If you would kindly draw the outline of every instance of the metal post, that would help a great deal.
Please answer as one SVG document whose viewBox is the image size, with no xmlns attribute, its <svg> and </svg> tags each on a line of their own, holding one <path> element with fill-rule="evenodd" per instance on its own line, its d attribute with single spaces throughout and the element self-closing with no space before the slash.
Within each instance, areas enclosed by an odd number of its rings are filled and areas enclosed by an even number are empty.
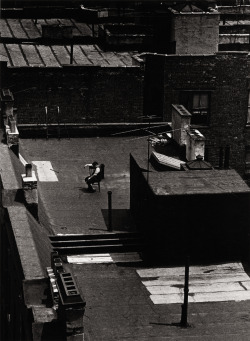
<svg viewBox="0 0 250 341">
<path fill-rule="evenodd" d="M 219 168 L 222 168 L 223 166 L 223 160 L 224 156 L 223 147 L 220 147 L 219 156 Z"/>
<path fill-rule="evenodd" d="M 225 155 L 224 164 L 224 168 L 227 168 L 225 169 L 229 168 L 230 158 L 230 147 L 228 144 L 225 149 Z"/>
<path fill-rule="evenodd" d="M 45 115 L 46 129 L 46 139 L 48 139 L 48 115 L 47 106 L 45 106 Z"/>
<path fill-rule="evenodd" d="M 189 256 L 186 257 L 185 272 L 185 276 L 184 293 L 184 304 L 182 304 L 182 310 L 180 326 L 186 328 L 189 326 L 187 322 L 188 308 L 188 301 L 189 283 Z"/>
<path fill-rule="evenodd" d="M 148 148 L 147 163 L 147 183 L 149 180 L 149 151 L 150 153 L 149 149 L 150 151 L 149 143 L 150 145 L 149 138 L 147 142 L 148 142 Z"/>
<path fill-rule="evenodd" d="M 57 108 L 57 114 L 58 128 L 58 138 L 60 141 L 60 109 L 58 105 Z"/>
<path fill-rule="evenodd" d="M 73 64 L 73 43 L 71 43 L 70 56 L 70 64 Z"/>
<path fill-rule="evenodd" d="M 111 231 L 112 231 L 112 191 L 108 191 L 108 230 Z"/>
<path fill-rule="evenodd" d="M 149 179 L 149 161 L 150 147 L 149 146 L 150 142 L 149 141 L 149 137 L 147 140 L 148 144 L 147 157 L 147 183 Z M 150 130 L 150 118 L 149 120 L 149 132 Z"/>
</svg>

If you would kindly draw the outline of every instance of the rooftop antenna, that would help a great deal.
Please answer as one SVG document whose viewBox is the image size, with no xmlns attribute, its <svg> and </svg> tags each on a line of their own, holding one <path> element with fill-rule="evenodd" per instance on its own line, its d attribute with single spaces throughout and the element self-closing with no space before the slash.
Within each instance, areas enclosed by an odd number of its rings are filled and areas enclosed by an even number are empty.
<svg viewBox="0 0 250 341">
<path fill-rule="evenodd" d="M 144 129 L 146 131 L 150 133 L 151 134 L 153 133 L 151 132 L 150 131 L 150 127 L 151 121 L 157 119 L 158 119 L 162 118 L 155 115 L 147 115 L 145 116 L 141 116 L 141 118 L 148 120 L 148 130 Z M 147 143 L 148 141 L 147 146 L 147 183 L 149 180 L 149 166 L 150 150 L 150 141 L 148 137 L 147 139 Z"/>
<path fill-rule="evenodd" d="M 61 107 L 57 106 L 57 119 L 58 123 L 57 121 L 58 125 L 58 139 L 59 141 L 61 136 L 60 131 L 60 108 Z"/>
<path fill-rule="evenodd" d="M 45 117 L 46 131 L 46 139 L 48 139 L 48 110 L 46 109 L 48 109 L 46 105 L 45 108 Z"/>
<path fill-rule="evenodd" d="M 131 130 L 129 130 L 122 132 L 111 134 L 111 136 L 120 135 L 132 132 L 139 131 L 144 131 L 150 134 L 148 135 L 147 136 L 147 140 L 148 144 L 147 149 L 147 183 L 149 179 L 149 171 L 150 145 L 149 146 L 150 142 L 149 137 L 152 136 L 157 135 L 153 132 L 149 130 L 152 129 L 159 127 L 165 126 L 169 126 L 169 124 L 163 123 L 158 125 L 152 126 L 151 127 L 151 122 L 154 120 L 158 119 L 162 119 L 162 117 L 154 115 L 145 115 L 137 117 L 148 121 L 148 128 L 144 128 L 144 127 Z"/>
</svg>

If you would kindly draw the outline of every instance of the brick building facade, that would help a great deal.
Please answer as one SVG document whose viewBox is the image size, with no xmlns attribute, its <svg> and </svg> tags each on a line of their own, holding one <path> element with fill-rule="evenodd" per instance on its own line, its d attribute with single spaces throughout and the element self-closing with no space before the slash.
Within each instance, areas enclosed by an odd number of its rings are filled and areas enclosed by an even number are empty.
<svg viewBox="0 0 250 341">
<path fill-rule="evenodd" d="M 62 122 L 83 124 L 86 123 L 107 123 L 114 122 L 121 123 L 139 121 L 138 116 L 142 115 L 143 102 L 142 97 L 143 71 L 138 67 L 111 67 L 89 66 L 64 66 L 60 68 L 56 67 L 50 67 L 40 68 L 34 67 L 6 68 L 2 82 L 2 87 L 11 89 L 15 99 L 15 105 L 18 118 L 18 124 L 40 124 L 45 123 L 45 107 L 47 107 L 48 113 L 48 123 L 55 123 Z M 61 109 L 58 116 L 57 106 Z"/>
<path fill-rule="evenodd" d="M 231 158 L 230 165 L 244 175 L 245 171 L 246 151 L 249 139 L 248 122 L 248 83 L 247 79 L 249 72 L 248 52 L 220 52 L 215 54 L 201 55 L 147 55 L 145 67 L 145 103 L 144 101 L 145 114 L 155 114 L 162 117 L 164 121 L 171 121 L 171 105 L 176 103 L 184 105 L 192 114 L 191 125 L 198 128 L 206 138 L 207 158 L 215 165 L 219 165 L 219 149 L 230 145 L 231 151 Z"/>
<path fill-rule="evenodd" d="M 235 170 L 208 170 L 168 171 L 161 171 L 151 168 L 149 175 L 147 175 L 146 167 L 140 160 L 136 151 L 130 158 L 130 209 L 139 230 L 145 237 L 149 246 L 145 252 L 150 260 L 155 259 L 168 262 L 182 262 L 188 253 L 193 262 L 214 261 L 229 261 L 233 259 L 247 260 L 249 255 L 248 235 L 249 231 L 249 210 L 250 190 Z"/>
</svg>

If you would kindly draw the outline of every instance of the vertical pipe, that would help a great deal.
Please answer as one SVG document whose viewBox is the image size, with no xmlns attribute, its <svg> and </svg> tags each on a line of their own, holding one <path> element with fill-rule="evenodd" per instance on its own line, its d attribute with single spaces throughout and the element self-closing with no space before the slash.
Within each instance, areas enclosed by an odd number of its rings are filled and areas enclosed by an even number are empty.
<svg viewBox="0 0 250 341">
<path fill-rule="evenodd" d="M 58 105 L 57 108 L 57 114 L 58 128 L 58 138 L 60 141 L 60 109 Z"/>
<path fill-rule="evenodd" d="M 150 148 L 149 143 L 150 145 L 149 139 L 147 139 L 148 146 L 146 147 L 148 148 L 147 155 L 147 183 L 149 179 L 149 152 Z"/>
<path fill-rule="evenodd" d="M 230 147 L 228 144 L 225 149 L 225 155 L 224 164 L 224 168 L 229 168 L 230 160 Z"/>
<path fill-rule="evenodd" d="M 219 156 L 219 168 L 222 168 L 223 166 L 223 160 L 224 156 L 223 147 L 220 147 Z"/>
<path fill-rule="evenodd" d="M 209 161 L 209 150 L 206 146 L 205 148 L 204 159 L 205 161 Z"/>
<path fill-rule="evenodd" d="M 47 106 L 45 106 L 45 115 L 46 129 L 46 139 L 48 139 L 48 115 Z"/>
<path fill-rule="evenodd" d="M 185 328 L 186 328 L 189 326 L 187 322 L 188 308 L 188 301 L 189 283 L 189 256 L 186 257 L 185 270 L 185 276 L 184 293 L 184 303 L 182 306 L 182 312 L 180 325 Z"/>
<path fill-rule="evenodd" d="M 108 191 L 108 230 L 111 231 L 112 231 L 112 191 Z"/>
<path fill-rule="evenodd" d="M 70 56 L 70 64 L 73 64 L 73 43 L 71 43 Z"/>
<path fill-rule="evenodd" d="M 147 151 L 147 183 L 149 179 L 149 160 L 150 148 L 149 143 L 150 145 L 149 139 L 148 137 L 147 142 L 148 142 Z M 150 130 L 150 118 L 149 120 L 149 132 Z"/>
</svg>

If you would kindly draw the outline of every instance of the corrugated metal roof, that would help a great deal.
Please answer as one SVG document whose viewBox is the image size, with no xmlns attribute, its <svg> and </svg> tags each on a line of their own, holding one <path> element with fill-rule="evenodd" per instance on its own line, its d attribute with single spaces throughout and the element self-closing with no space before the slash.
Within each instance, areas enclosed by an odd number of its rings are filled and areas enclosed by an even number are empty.
<svg viewBox="0 0 250 341">
<path fill-rule="evenodd" d="M 73 36 L 92 36 L 92 29 L 90 25 L 84 23 L 78 22 L 73 19 L 36 19 L 38 20 L 32 19 L 22 19 L 18 18 L 16 19 L 0 19 L 0 25 L 1 37 L 4 38 L 31 39 L 35 39 L 41 37 L 42 33 L 42 25 L 68 25 L 73 27 Z"/>
<path fill-rule="evenodd" d="M 28 66 L 32 67 L 37 66 L 59 67 L 65 64 L 70 64 L 70 45 L 41 45 L 26 43 L 21 44 L 0 44 L 0 61 L 8 61 L 8 66 L 21 67 Z M 73 51 L 73 64 L 78 65 L 99 65 L 104 67 L 113 66 L 132 66 L 132 60 L 133 52 L 104 52 L 96 45 L 75 45 Z"/>
<path fill-rule="evenodd" d="M 27 66 L 33 67 L 36 66 L 42 67 L 46 66 L 51 67 L 59 67 L 70 62 L 70 46 L 57 44 L 43 45 L 43 41 L 39 43 L 37 39 L 41 38 L 42 34 L 42 25 L 67 25 L 73 27 L 73 37 L 93 37 L 92 26 L 85 23 L 78 22 L 73 19 L 19 19 L 0 19 L 0 29 L 3 42 L 0 46 L 0 61 L 8 61 L 8 66 L 20 67 Z M 73 64 L 78 65 L 87 65 L 114 66 L 132 66 L 132 60 L 133 52 L 103 52 L 97 45 L 91 44 L 87 45 L 83 42 L 79 45 L 74 44 L 73 53 Z"/>
</svg>

